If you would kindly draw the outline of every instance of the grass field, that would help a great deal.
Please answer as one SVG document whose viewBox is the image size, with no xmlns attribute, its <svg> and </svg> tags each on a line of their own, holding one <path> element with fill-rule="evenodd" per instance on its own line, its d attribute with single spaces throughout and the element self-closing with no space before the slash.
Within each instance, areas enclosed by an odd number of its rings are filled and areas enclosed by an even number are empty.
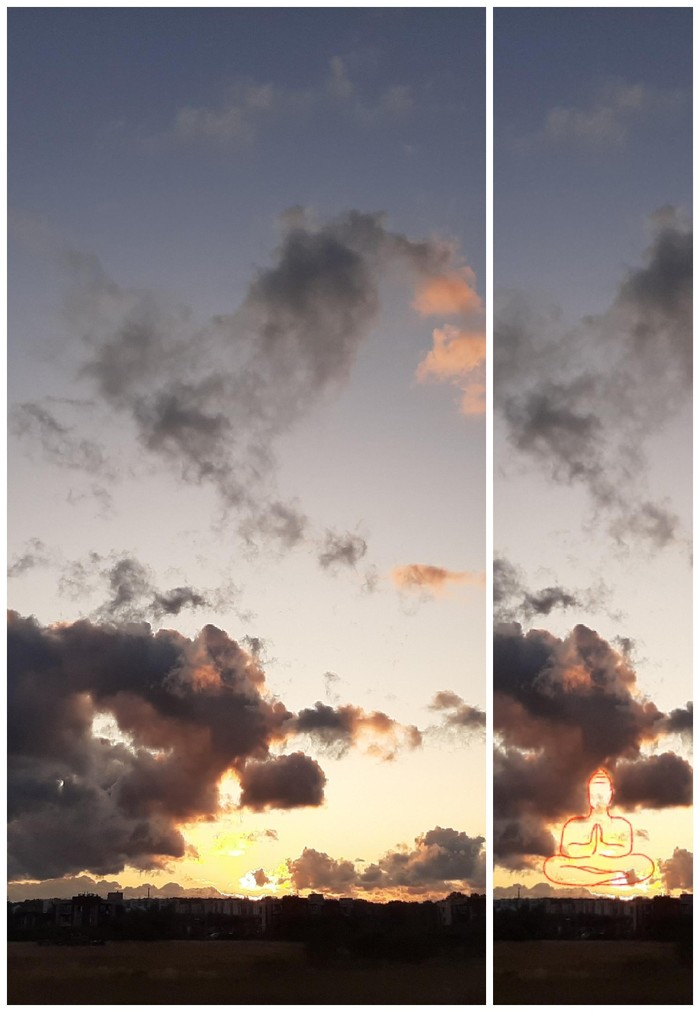
<svg viewBox="0 0 700 1012">
<path fill-rule="evenodd" d="M 341 958 L 321 966 L 308 962 L 302 945 L 284 942 L 230 941 L 166 941 L 158 942 L 112 942 L 100 947 L 39 946 L 33 943 L 9 943 L 8 948 L 8 1004 L 161 1004 L 210 1003 L 396 1003 L 419 1004 L 484 1003 L 485 962 L 472 957 L 463 961 L 436 959 L 415 963 L 360 961 Z"/>
<path fill-rule="evenodd" d="M 659 942 L 615 941 L 526 941 L 522 942 L 496 942 L 494 948 L 494 1004 L 692 1004 L 692 967 L 679 962 L 674 944 Z"/>
</svg>

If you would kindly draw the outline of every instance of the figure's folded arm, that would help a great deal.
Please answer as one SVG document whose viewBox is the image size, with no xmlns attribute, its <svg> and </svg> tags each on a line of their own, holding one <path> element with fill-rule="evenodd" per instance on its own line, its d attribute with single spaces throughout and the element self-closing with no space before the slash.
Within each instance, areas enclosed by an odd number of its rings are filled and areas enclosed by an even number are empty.
<svg viewBox="0 0 700 1012">
<path fill-rule="evenodd" d="M 572 834 L 570 830 L 567 832 L 568 827 L 565 827 L 562 835 L 561 848 L 562 855 L 566 857 L 575 858 L 592 856 L 596 851 L 598 845 L 599 835 L 599 828 L 597 824 L 592 828 L 590 838 L 586 841 L 579 839 L 571 839 Z"/>
<path fill-rule="evenodd" d="M 632 852 L 632 844 L 633 836 L 631 827 L 626 820 L 615 820 L 618 825 L 617 838 L 610 839 L 606 839 L 601 831 L 600 842 L 609 856 L 626 856 Z M 619 825 L 620 821 L 625 823 L 625 832 L 621 838 Z"/>
</svg>

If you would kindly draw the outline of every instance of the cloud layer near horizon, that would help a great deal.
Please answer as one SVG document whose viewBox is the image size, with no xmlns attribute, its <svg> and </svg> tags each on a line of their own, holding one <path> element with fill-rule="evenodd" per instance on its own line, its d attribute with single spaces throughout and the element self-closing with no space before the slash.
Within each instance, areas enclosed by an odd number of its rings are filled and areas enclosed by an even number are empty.
<svg viewBox="0 0 700 1012">
<path fill-rule="evenodd" d="M 301 856 L 287 861 L 291 883 L 295 889 L 311 889 L 338 895 L 369 894 L 375 892 L 399 890 L 413 896 L 448 892 L 454 889 L 475 890 L 483 888 L 485 879 L 484 837 L 471 837 L 452 828 L 437 827 L 417 837 L 413 847 L 403 846 L 389 851 L 375 863 L 363 865 L 347 860 L 333 858 L 312 848 L 305 848 Z"/>
</svg>

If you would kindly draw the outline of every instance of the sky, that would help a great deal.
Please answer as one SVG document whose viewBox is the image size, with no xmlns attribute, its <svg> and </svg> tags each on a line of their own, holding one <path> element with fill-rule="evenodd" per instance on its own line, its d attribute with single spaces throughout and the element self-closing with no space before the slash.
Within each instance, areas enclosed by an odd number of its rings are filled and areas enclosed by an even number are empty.
<svg viewBox="0 0 700 1012">
<path fill-rule="evenodd" d="M 485 824 L 484 723 L 484 11 L 477 10 L 14 9 L 9 12 L 8 175 L 9 197 L 9 708 L 10 896 L 62 895 L 116 881 L 129 890 L 209 890 L 255 896 L 308 890 L 384 899 L 483 889 Z"/>
<path fill-rule="evenodd" d="M 564 821 L 587 813 L 586 781 L 599 766 L 610 770 L 615 786 L 612 814 L 628 818 L 635 832 L 635 851 L 649 855 L 657 865 L 652 879 L 617 894 L 686 890 L 692 888 L 691 460 L 692 328 L 692 136 L 691 9 L 494 10 L 494 731 L 494 809 L 495 895 L 511 894 L 517 885 L 541 895 L 553 889 L 542 873 L 543 860 L 557 852 Z"/>
</svg>

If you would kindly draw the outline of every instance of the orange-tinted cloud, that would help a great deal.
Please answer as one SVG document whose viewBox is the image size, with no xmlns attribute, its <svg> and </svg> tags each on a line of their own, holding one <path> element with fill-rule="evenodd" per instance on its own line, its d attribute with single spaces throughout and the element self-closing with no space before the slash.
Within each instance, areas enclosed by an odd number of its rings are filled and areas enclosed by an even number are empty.
<svg viewBox="0 0 700 1012">
<path fill-rule="evenodd" d="M 483 414 L 485 410 L 485 385 L 484 372 L 486 349 L 485 333 L 480 329 L 463 329 L 448 324 L 433 330 L 433 347 L 420 363 L 416 371 L 416 378 L 422 382 L 432 380 L 451 382 L 462 390 L 460 406 L 461 412 L 466 415 Z"/>
<path fill-rule="evenodd" d="M 464 267 L 450 273 L 429 277 L 419 283 L 412 306 L 423 316 L 440 315 L 466 315 L 482 311 L 481 299 L 475 290 L 475 274 L 469 267 Z"/>
<path fill-rule="evenodd" d="M 419 365 L 416 374 L 417 378 L 422 381 L 433 378 L 441 380 L 464 379 L 485 362 L 486 342 L 484 331 L 469 331 L 449 325 L 433 330 L 433 347 Z"/>
<path fill-rule="evenodd" d="M 485 396 L 486 388 L 484 382 L 476 381 L 470 383 L 464 388 L 462 397 L 460 403 L 460 410 L 463 415 L 480 415 L 485 413 Z"/>
<path fill-rule="evenodd" d="M 416 564 L 410 564 L 405 566 L 395 567 L 390 574 L 393 582 L 398 589 L 428 591 L 437 596 L 443 591 L 448 583 L 484 586 L 484 574 L 480 572 L 460 571 L 453 571 L 432 565 Z"/>
</svg>

